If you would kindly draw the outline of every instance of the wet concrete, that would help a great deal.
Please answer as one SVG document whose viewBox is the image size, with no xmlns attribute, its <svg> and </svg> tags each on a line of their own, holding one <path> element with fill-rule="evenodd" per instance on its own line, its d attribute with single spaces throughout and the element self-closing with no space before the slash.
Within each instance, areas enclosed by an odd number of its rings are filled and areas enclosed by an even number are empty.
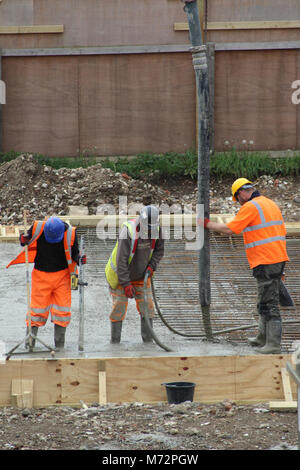
<svg viewBox="0 0 300 470">
<path fill-rule="evenodd" d="M 110 345 L 110 326 L 109 315 L 111 307 L 111 301 L 108 289 L 103 277 L 89 276 L 87 266 L 86 273 L 86 280 L 89 284 L 85 289 L 84 299 L 85 303 L 84 328 L 84 352 L 78 351 L 79 327 L 79 300 L 78 291 L 73 291 L 72 298 L 72 319 L 66 333 L 66 344 L 65 351 L 56 353 L 56 357 L 74 358 L 79 357 L 131 357 L 154 356 L 200 356 L 249 355 L 254 354 L 253 349 L 244 344 L 230 344 L 221 338 L 215 342 L 210 342 L 196 338 L 187 338 L 174 334 L 163 324 L 159 317 L 153 322 L 156 335 L 160 342 L 172 350 L 170 353 L 155 343 L 151 344 L 143 344 L 140 333 L 140 319 L 135 307 L 135 300 L 129 300 L 128 313 L 123 325 L 122 340 L 119 345 Z M 13 266 L 6 270 L 7 263 L 21 250 L 18 243 L 0 243 L 0 267 L 2 311 L 0 318 L 0 341 L 5 343 L 6 353 L 25 338 L 25 319 L 27 306 L 26 265 Z M 49 357 L 51 353 L 38 341 L 36 353 L 28 353 L 23 342 L 10 359 Z M 54 344 L 53 339 L 54 327 L 49 318 L 45 327 L 39 329 L 38 337 L 52 348 Z M 30 273 L 34 265 L 30 264 Z"/>
</svg>

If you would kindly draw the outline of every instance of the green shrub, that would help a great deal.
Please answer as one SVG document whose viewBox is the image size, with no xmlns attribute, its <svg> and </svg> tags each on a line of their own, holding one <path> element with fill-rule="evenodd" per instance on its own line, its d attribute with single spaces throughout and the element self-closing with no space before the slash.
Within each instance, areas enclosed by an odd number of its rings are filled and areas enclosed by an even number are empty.
<svg viewBox="0 0 300 470">
<path fill-rule="evenodd" d="M 81 167 L 86 168 L 100 161 L 102 166 L 111 169 L 116 172 L 125 173 L 134 178 L 141 178 L 145 176 L 164 179 L 171 178 L 175 179 L 185 177 L 193 179 L 197 179 L 198 167 L 198 155 L 193 149 L 181 154 L 174 152 L 169 152 L 162 154 L 146 153 L 142 153 L 132 158 L 120 157 L 114 160 L 106 159 L 99 160 L 96 156 L 87 154 L 82 154 L 77 157 L 48 157 L 38 154 L 33 154 L 34 158 L 41 164 L 47 165 L 56 169 L 63 168 L 76 168 Z M 280 158 L 271 158 L 267 152 L 240 152 L 232 150 L 225 152 L 221 152 L 213 154 L 210 159 L 210 174 L 212 177 L 227 178 L 236 178 L 242 176 L 250 179 L 255 179 L 262 175 L 279 176 L 296 176 L 300 175 L 300 154 L 298 155 Z M 6 153 L 0 153 L 0 164 L 16 158 L 22 153 L 20 152 L 11 151 Z"/>
</svg>

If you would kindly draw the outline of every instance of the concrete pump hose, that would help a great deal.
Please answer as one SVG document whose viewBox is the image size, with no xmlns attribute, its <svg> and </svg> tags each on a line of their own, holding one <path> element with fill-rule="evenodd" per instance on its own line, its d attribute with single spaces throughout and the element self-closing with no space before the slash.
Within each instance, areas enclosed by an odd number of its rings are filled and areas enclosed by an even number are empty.
<svg viewBox="0 0 300 470">
<path fill-rule="evenodd" d="M 144 279 L 144 284 L 143 288 L 144 292 L 144 302 L 145 306 L 144 311 L 144 315 L 146 326 L 151 336 L 156 343 L 158 345 L 163 349 L 167 351 L 168 352 L 173 352 L 171 351 L 173 350 L 166 346 L 159 340 L 154 332 L 149 319 L 149 314 L 148 309 L 147 298 L 148 294 L 147 289 L 147 283 L 149 275 L 149 273 L 146 273 Z"/>
</svg>

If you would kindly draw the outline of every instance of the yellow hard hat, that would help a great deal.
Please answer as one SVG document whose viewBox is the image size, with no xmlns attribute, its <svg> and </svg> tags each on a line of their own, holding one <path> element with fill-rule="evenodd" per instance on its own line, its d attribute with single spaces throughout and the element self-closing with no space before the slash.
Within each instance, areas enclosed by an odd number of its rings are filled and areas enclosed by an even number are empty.
<svg viewBox="0 0 300 470">
<path fill-rule="evenodd" d="M 245 178 L 238 178 L 237 181 L 236 179 L 232 185 L 232 200 L 235 201 L 237 200 L 235 196 L 235 195 L 239 189 L 241 189 L 244 185 L 246 190 L 248 188 L 249 188 L 253 186 L 253 183 L 247 179 Z"/>
</svg>

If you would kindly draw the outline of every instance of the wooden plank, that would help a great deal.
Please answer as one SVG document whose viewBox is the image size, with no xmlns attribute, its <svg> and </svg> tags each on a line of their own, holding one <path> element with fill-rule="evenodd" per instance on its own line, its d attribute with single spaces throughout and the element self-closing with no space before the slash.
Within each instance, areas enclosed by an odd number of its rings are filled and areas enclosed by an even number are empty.
<svg viewBox="0 0 300 470">
<path fill-rule="evenodd" d="M 23 48 L 19 49 L 11 48 L 4 48 L 0 50 L 3 57 L 24 57 L 69 56 L 108 55 L 136 54 L 171 53 L 185 52 L 190 54 L 190 45 L 183 44 L 181 45 L 159 45 L 137 46 L 112 46 L 88 47 L 84 48 L 80 47 L 68 48 Z M 216 42 L 214 45 L 216 51 L 231 51 L 238 50 L 242 51 L 253 50 L 277 50 L 300 49 L 300 41 L 255 41 L 253 42 Z"/>
<path fill-rule="evenodd" d="M 12 382 L 11 402 L 12 406 L 24 408 L 32 408 L 33 404 L 33 379 L 13 379 Z"/>
<path fill-rule="evenodd" d="M 256 400 L 256 397 L 261 396 L 269 397 L 266 401 L 281 400 L 283 393 L 281 375 L 281 368 L 285 365 L 286 361 L 284 355 L 270 355 L 266 360 L 262 360 L 259 355 L 252 356 L 242 356 L 237 358 L 236 363 L 235 376 L 236 374 L 236 400 Z"/>
<path fill-rule="evenodd" d="M 290 378 L 286 368 L 282 368 L 281 370 L 282 380 L 283 385 L 284 397 L 287 402 L 289 402 L 293 401 L 292 391 L 291 388 Z"/>
<path fill-rule="evenodd" d="M 282 400 L 283 392 L 280 371 L 291 355 L 279 355 L 259 356 L 191 356 L 187 357 L 175 356 L 124 358 L 105 358 L 106 380 L 106 400 L 111 403 L 126 402 L 152 402 L 167 401 L 165 383 L 177 381 L 186 381 L 196 383 L 194 401 L 205 403 L 221 402 L 226 398 L 242 402 L 272 402 Z M 34 406 L 45 406 L 59 404 L 79 406 L 81 401 L 87 404 L 99 401 L 99 358 L 89 359 L 83 358 L 52 360 L 28 359 L 20 361 L 13 359 L 0 366 L 0 406 L 10 406 L 12 392 L 11 385 L 13 379 L 34 380 Z"/>
<path fill-rule="evenodd" d="M 86 403 L 98 402 L 99 392 L 99 375 L 98 377 L 99 370 L 98 368 L 99 360 L 90 360 L 86 361 L 71 359 L 67 360 L 61 361 L 61 371 L 62 375 L 61 386 L 61 402 L 64 404 L 79 404 L 81 399 Z"/>
<path fill-rule="evenodd" d="M 30 25 L 26 26 L 26 25 L 21 26 L 15 25 L 17 26 L 0 26 L 0 34 L 30 34 L 53 33 L 63 33 L 64 31 L 64 25 Z"/>
<path fill-rule="evenodd" d="M 106 365 L 105 361 L 100 361 L 99 366 L 99 404 L 106 404 L 107 402 L 106 382 Z"/>
<path fill-rule="evenodd" d="M 289 401 L 291 402 L 285 401 L 271 401 L 269 404 L 269 408 L 275 410 L 293 410 L 297 409 L 297 402 L 295 401 Z"/>
<path fill-rule="evenodd" d="M 210 31 L 223 30 L 241 30 L 264 29 L 296 29 L 300 28 L 300 21 L 249 21 L 227 22 L 222 21 L 218 22 L 207 22 L 206 29 Z M 188 23 L 176 22 L 174 25 L 174 31 L 185 31 L 189 30 Z"/>
</svg>

